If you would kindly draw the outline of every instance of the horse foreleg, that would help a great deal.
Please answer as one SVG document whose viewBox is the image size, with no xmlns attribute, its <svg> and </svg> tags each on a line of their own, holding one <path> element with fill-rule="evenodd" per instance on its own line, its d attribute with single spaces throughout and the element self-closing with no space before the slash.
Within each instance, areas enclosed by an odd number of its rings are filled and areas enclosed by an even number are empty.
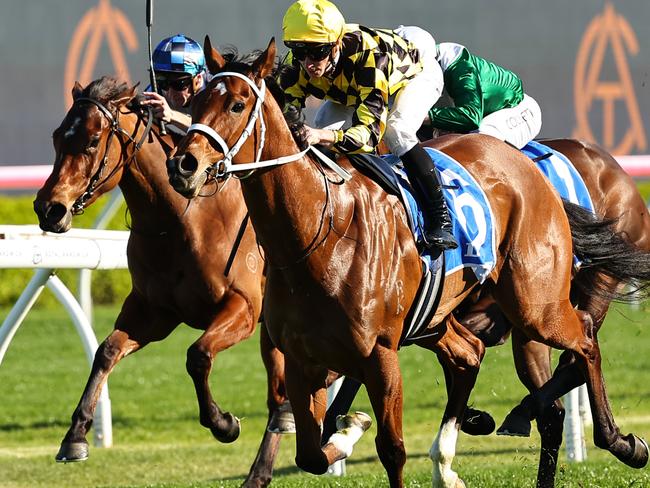
<svg viewBox="0 0 650 488">
<path fill-rule="evenodd" d="M 282 433 L 295 433 L 295 423 L 289 401 L 286 394 L 284 370 L 284 356 L 272 343 L 265 325 L 261 323 L 260 330 L 260 350 L 267 374 L 267 396 L 268 420 L 266 429 L 256 457 L 251 467 L 248 475 L 242 486 L 248 488 L 259 488 L 268 486 L 271 481 L 273 473 L 273 465 L 278 451 Z"/>
<path fill-rule="evenodd" d="M 143 347 L 148 343 L 156 338 L 153 334 L 145 333 L 148 329 L 142 327 L 136 335 L 134 327 L 148 320 L 144 312 L 145 308 L 138 298 L 133 295 L 129 295 L 116 322 L 115 328 L 111 333 L 99 346 L 95 354 L 91 371 L 81 398 L 72 416 L 71 425 L 64 438 L 55 459 L 59 462 L 85 461 L 88 457 L 88 444 L 86 436 L 92 425 L 97 403 L 103 387 L 109 375 L 117 363 L 125 356 Z"/>
<path fill-rule="evenodd" d="M 222 307 L 216 315 L 213 321 L 197 341 L 189 347 L 187 353 L 186 368 L 193 381 L 199 406 L 199 416 L 201 425 L 209 429 L 217 440 L 224 443 L 230 443 L 238 438 L 240 431 L 240 424 L 239 419 L 229 412 L 223 412 L 213 399 L 210 389 L 208 379 L 216 354 L 238 343 L 252 334 L 256 325 L 255 321 L 257 317 L 253 318 L 249 304 L 245 298 L 238 294 L 234 293 L 222 301 Z"/>
<path fill-rule="evenodd" d="M 322 438 L 323 442 L 327 441 L 337 430 L 336 421 L 339 416 L 348 412 L 361 386 L 360 382 L 353 378 L 346 376 L 343 380 L 342 384 L 334 399 L 328 408 L 325 417 Z"/>
<path fill-rule="evenodd" d="M 468 400 L 476 380 L 485 350 L 483 343 L 458 323 L 453 316 L 449 316 L 445 333 L 435 345 L 435 350 L 439 360 L 443 367 L 447 385 L 448 399 L 440 429 L 429 451 L 429 456 L 433 463 L 432 476 L 432 487 L 458 488 L 466 486 L 452 467 L 458 435 Z"/>
<path fill-rule="evenodd" d="M 129 339 L 129 335 L 120 330 L 114 330 L 100 345 L 96 352 L 89 378 L 79 402 L 72 416 L 72 423 L 63 440 L 55 459 L 59 462 L 85 461 L 88 457 L 88 444 L 86 436 L 92 425 L 97 403 L 103 387 L 107 380 L 108 376 L 118 362 L 128 353 L 139 349 L 142 345 Z"/>
<path fill-rule="evenodd" d="M 325 473 L 330 465 L 338 459 L 329 459 L 327 454 L 321 448 L 321 429 L 326 407 L 326 391 L 325 387 L 327 374 L 327 370 L 310 370 L 308 375 L 306 366 L 285 355 L 285 374 L 287 391 L 290 399 L 296 426 L 296 453 L 295 462 L 299 468 L 310 473 L 319 475 Z"/>
</svg>

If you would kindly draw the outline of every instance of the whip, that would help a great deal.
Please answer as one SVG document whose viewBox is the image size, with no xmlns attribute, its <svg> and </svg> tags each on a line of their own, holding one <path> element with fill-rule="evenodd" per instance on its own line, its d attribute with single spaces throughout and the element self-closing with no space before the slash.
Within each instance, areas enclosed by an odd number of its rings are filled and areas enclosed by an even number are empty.
<svg viewBox="0 0 650 488">
<path fill-rule="evenodd" d="M 154 92 L 158 93 L 157 84 L 154 69 L 152 55 L 152 46 L 151 29 L 153 22 L 153 0 L 147 0 L 146 7 L 146 22 L 148 34 L 148 49 L 150 70 L 150 81 L 151 87 Z M 160 127 L 160 131 L 162 135 L 166 135 L 166 130 L 165 123 L 162 119 L 159 121 Z"/>
</svg>

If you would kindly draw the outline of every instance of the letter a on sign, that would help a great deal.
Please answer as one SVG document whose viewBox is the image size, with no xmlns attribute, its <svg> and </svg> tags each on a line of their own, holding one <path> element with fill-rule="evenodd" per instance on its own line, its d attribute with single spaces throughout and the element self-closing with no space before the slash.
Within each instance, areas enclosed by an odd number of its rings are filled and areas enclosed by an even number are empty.
<svg viewBox="0 0 650 488">
<path fill-rule="evenodd" d="M 76 80 L 85 86 L 92 80 L 94 70 L 103 40 L 107 40 L 109 50 L 116 76 L 131 85 L 131 80 L 122 45 L 119 41 L 120 36 L 131 53 L 138 48 L 137 36 L 131 23 L 124 13 L 110 4 L 110 0 L 99 0 L 98 5 L 87 11 L 78 24 L 71 40 L 68 51 L 63 84 L 66 110 L 72 103 L 70 92 Z M 85 45 L 85 52 L 82 60 L 82 54 Z"/>
<path fill-rule="evenodd" d="M 600 143 L 609 151 L 615 154 L 626 154 L 647 149 L 645 131 L 636 96 L 627 57 L 628 53 L 635 56 L 640 49 L 635 34 L 626 19 L 617 13 L 612 4 L 607 4 L 603 13 L 594 18 L 584 34 L 576 60 L 574 83 L 576 117 L 577 121 L 574 137 Z M 597 106 L 596 101 L 600 103 L 599 107 L 602 111 L 602 137 L 595 136 L 590 124 L 589 113 Z M 606 56 L 611 50 L 617 78 L 613 81 L 602 81 L 603 75 L 611 77 L 610 73 L 603 73 L 603 66 Z M 618 122 L 616 115 L 617 103 L 627 114 L 628 121 Z"/>
</svg>

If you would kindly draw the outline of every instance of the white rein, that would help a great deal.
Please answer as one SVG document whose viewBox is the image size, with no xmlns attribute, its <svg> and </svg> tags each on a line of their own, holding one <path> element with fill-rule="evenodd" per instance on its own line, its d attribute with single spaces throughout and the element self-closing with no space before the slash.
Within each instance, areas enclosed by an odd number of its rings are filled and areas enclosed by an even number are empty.
<svg viewBox="0 0 650 488">
<path fill-rule="evenodd" d="M 236 143 L 230 149 L 224 139 L 210 126 L 197 123 L 191 125 L 188 129 L 187 133 L 197 132 L 206 136 L 216 143 L 222 150 L 224 157 L 210 167 L 216 170 L 216 176 L 225 176 L 236 172 L 247 171 L 252 171 L 263 168 L 281 165 L 299 160 L 309 151 L 346 181 L 351 180 L 351 174 L 328 157 L 319 150 L 312 146 L 298 153 L 269 160 L 260 161 L 261 154 L 265 143 L 266 126 L 264 121 L 262 108 L 266 92 L 265 83 L 262 79 L 259 89 L 250 78 L 238 72 L 221 72 L 214 75 L 211 79 L 233 76 L 244 80 L 256 94 L 257 100 L 246 126 Z M 254 162 L 241 164 L 233 164 L 232 160 L 253 132 L 258 117 L 260 121 L 260 142 Z"/>
</svg>

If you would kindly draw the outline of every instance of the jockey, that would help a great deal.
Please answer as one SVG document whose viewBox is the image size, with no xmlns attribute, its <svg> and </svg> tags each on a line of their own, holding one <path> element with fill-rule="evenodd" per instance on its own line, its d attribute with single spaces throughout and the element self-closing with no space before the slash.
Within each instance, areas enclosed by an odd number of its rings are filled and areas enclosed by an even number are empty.
<svg viewBox="0 0 650 488">
<path fill-rule="evenodd" d="M 444 73 L 444 89 L 454 102 L 452 107 L 430 108 L 428 121 L 434 129 L 450 132 L 462 133 L 475 132 L 491 135 L 507 142 L 520 149 L 536 137 L 540 133 L 542 120 L 540 107 L 532 97 L 524 93 L 521 80 L 516 74 L 493 63 L 470 53 L 464 46 L 454 43 L 439 43 L 438 48 L 438 61 Z"/>
<path fill-rule="evenodd" d="M 190 103 L 195 93 L 201 90 L 206 82 L 206 66 L 202 47 L 194 40 L 182 34 L 177 35 L 163 39 L 157 46 L 152 54 L 154 70 L 157 86 L 163 95 L 150 91 L 143 92 L 145 99 L 141 104 L 152 105 L 154 116 L 174 126 L 184 132 L 191 124 L 191 118 L 189 110 Z"/>
<path fill-rule="evenodd" d="M 416 134 L 429 109 L 441 95 L 443 82 L 441 69 L 435 59 L 435 41 L 429 33 L 417 27 L 400 27 L 395 30 L 369 28 L 355 24 L 347 24 L 336 6 L 327 0 L 298 0 L 289 7 L 283 19 L 283 41 L 290 50 L 285 62 L 289 66 L 282 71 L 279 80 L 288 104 L 302 109 L 309 94 L 324 101 L 316 115 L 314 128 L 305 126 L 306 143 L 325 144 L 342 153 L 369 153 L 375 150 L 383 136 L 391 152 L 402 159 L 409 179 L 424 210 L 425 226 L 425 245 L 441 250 L 457 247 L 439 180 L 431 159 L 418 142 Z"/>
</svg>

